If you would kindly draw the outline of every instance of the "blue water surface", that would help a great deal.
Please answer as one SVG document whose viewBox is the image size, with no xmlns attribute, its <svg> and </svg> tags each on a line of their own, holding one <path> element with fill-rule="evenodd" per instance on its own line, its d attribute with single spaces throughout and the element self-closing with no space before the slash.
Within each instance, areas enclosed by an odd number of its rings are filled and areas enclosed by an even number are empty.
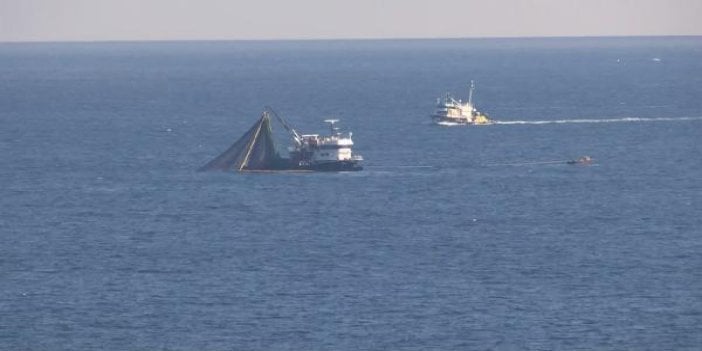
<svg viewBox="0 0 702 351">
<path fill-rule="evenodd" d="M 0 44 L 0 350 L 699 350 L 702 338 L 702 37 L 665 37 L 659 38 L 505 39 L 461 40 Z M 365 171 L 353 173 L 267 174 L 201 173 L 194 171 L 227 147 L 255 122 L 265 105 L 270 105 L 303 133 L 324 132 L 323 118 L 338 117 L 354 137 L 356 151 L 365 157 Z M 479 127 L 441 127 L 429 123 L 436 98 L 449 90 L 465 100 L 470 79 L 476 82 L 475 104 L 501 124 Z M 596 161 L 591 166 L 567 165 L 562 161 L 590 154 Z"/>
</svg>

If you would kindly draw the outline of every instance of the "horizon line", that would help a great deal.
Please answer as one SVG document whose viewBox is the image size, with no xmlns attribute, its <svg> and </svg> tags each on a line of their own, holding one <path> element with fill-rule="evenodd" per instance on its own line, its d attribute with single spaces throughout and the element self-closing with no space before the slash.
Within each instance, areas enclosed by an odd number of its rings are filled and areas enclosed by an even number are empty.
<svg viewBox="0 0 702 351">
<path fill-rule="evenodd" d="M 381 37 L 352 37 L 330 38 L 259 38 L 241 39 L 226 38 L 208 39 L 203 38 L 187 39 L 94 39 L 38 40 L 0 40 L 0 44 L 68 44 L 91 43 L 156 43 L 179 42 L 311 42 L 334 41 L 408 41 L 431 40 L 500 40 L 529 39 L 589 39 L 643 38 L 689 38 L 702 37 L 702 34 L 653 34 L 651 35 L 566 35 L 522 36 L 493 36 L 471 37 Z"/>
</svg>

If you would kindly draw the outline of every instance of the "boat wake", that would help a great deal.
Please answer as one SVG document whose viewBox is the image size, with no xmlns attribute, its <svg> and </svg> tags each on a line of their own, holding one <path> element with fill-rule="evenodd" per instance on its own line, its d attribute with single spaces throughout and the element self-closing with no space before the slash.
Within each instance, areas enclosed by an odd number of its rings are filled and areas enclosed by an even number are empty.
<svg viewBox="0 0 702 351">
<path fill-rule="evenodd" d="M 483 164 L 487 167 L 504 166 L 523 166 L 538 165 L 561 164 L 567 164 L 568 160 L 551 160 L 547 161 L 538 161 L 516 162 L 493 163 Z"/>
<path fill-rule="evenodd" d="M 384 169 L 382 170 L 389 169 L 428 169 L 435 168 L 435 166 L 429 165 L 369 165 L 364 167 L 371 169 Z"/>
<path fill-rule="evenodd" d="M 504 121 L 494 120 L 492 124 L 505 125 L 531 125 L 554 124 L 567 124 L 590 123 L 613 123 L 636 122 L 653 122 L 676 121 L 683 121 L 702 120 L 702 116 L 696 117 L 657 117 L 653 118 L 637 117 L 612 118 L 600 119 L 579 119 L 557 120 L 514 120 L 510 121 L 506 120 Z"/>
<path fill-rule="evenodd" d="M 482 165 L 486 167 L 507 166 L 524 166 L 545 165 L 571 165 L 578 164 L 587 165 L 591 165 L 590 163 L 582 162 L 578 162 L 578 160 L 568 160 L 564 159 L 562 160 L 558 160 L 536 161 L 512 162 L 492 163 L 487 163 Z"/>
</svg>

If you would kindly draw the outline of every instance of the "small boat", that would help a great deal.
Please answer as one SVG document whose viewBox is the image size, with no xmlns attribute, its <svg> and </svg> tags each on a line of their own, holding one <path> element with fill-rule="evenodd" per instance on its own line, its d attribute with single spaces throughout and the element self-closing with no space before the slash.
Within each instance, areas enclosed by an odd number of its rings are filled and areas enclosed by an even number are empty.
<svg viewBox="0 0 702 351">
<path fill-rule="evenodd" d="M 317 134 L 300 134 L 288 125 L 286 121 L 280 117 L 271 109 L 267 108 L 256 123 L 241 137 L 224 152 L 200 168 L 200 171 L 220 170 L 225 171 L 358 171 L 363 169 L 361 162 L 364 158 L 352 152 L 352 133 L 341 134 L 335 125 L 339 120 L 331 119 L 324 121 L 330 124 L 331 134 L 324 136 Z M 271 115 L 274 115 L 291 137 L 293 143 L 288 149 L 287 157 L 281 155 L 274 141 Z"/>
<path fill-rule="evenodd" d="M 573 160 L 566 161 L 567 164 L 578 165 L 588 165 L 592 164 L 594 160 L 589 156 L 585 155 Z"/>
<path fill-rule="evenodd" d="M 435 112 L 431 116 L 432 120 L 438 124 L 450 124 L 473 125 L 487 125 L 493 123 L 486 114 L 482 113 L 476 109 L 473 103 L 472 98 L 475 87 L 472 80 L 469 92 L 468 102 L 464 103 L 460 100 L 456 100 L 449 92 L 442 98 L 437 99 Z"/>
</svg>

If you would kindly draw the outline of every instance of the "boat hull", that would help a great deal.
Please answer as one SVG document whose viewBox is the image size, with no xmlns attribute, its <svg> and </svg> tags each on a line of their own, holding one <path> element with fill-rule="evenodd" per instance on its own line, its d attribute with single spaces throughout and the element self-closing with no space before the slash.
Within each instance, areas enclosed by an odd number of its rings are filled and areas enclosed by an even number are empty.
<svg viewBox="0 0 702 351">
<path fill-rule="evenodd" d="M 432 120 L 437 124 L 448 124 L 471 125 L 488 125 L 493 123 L 485 117 L 474 120 L 471 120 L 467 118 L 453 118 L 442 116 L 433 115 Z"/>
<path fill-rule="evenodd" d="M 256 169 L 244 168 L 243 171 L 252 172 L 293 172 L 297 171 L 304 172 L 336 172 L 359 171 L 364 170 L 359 160 L 343 160 L 337 161 L 315 162 L 311 163 L 292 160 L 288 159 L 284 159 L 284 162 L 280 162 L 273 167 L 264 169 L 262 168 Z"/>
<path fill-rule="evenodd" d="M 299 169 L 306 170 L 322 172 L 334 172 L 355 171 L 359 171 L 363 169 L 362 165 L 357 161 L 333 161 L 331 162 L 320 162 L 304 165 L 299 166 Z"/>
</svg>

